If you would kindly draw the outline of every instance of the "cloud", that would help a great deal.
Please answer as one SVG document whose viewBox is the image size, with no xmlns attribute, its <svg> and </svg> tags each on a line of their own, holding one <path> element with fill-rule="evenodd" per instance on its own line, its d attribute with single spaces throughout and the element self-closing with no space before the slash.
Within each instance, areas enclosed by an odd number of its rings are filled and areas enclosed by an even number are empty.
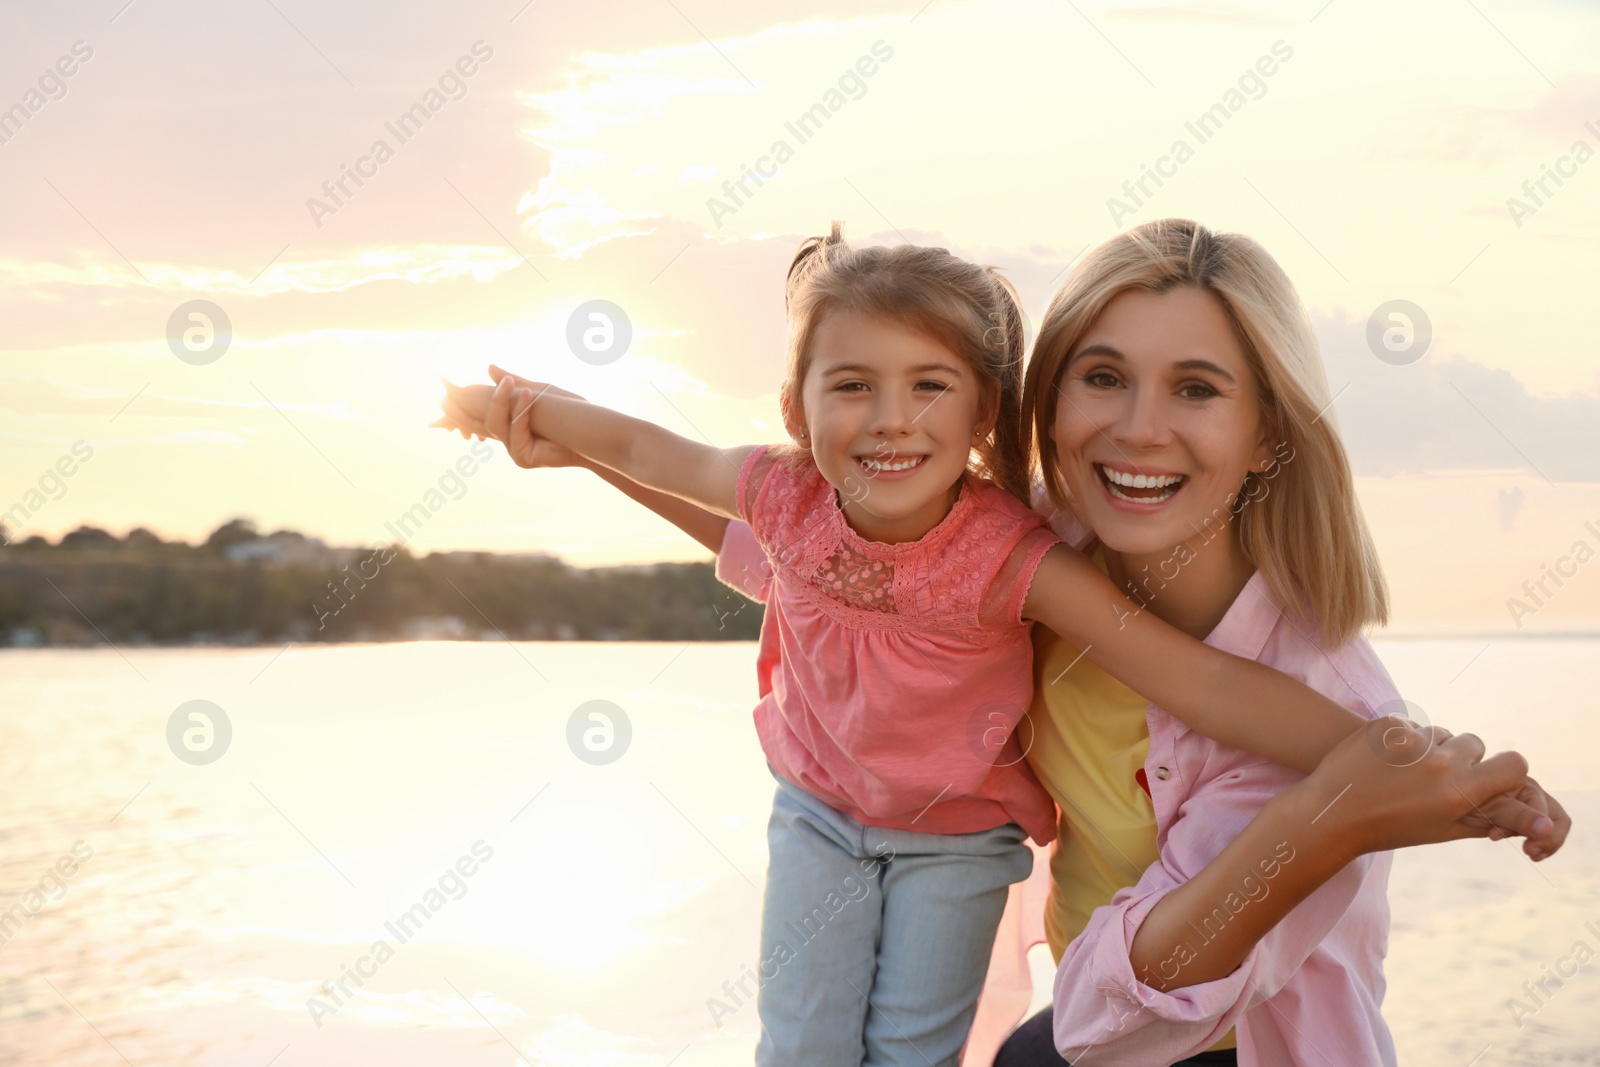
<svg viewBox="0 0 1600 1067">
<path fill-rule="evenodd" d="M 147 263 L 140 266 L 143 280 L 127 270 L 120 260 L 96 254 L 79 254 L 76 263 L 0 259 L 0 284 L 10 301 L 23 292 L 54 300 L 60 286 L 80 291 L 99 289 L 160 289 L 190 294 L 230 294 L 258 297 L 289 293 L 334 293 L 377 282 L 401 281 L 413 284 L 431 284 L 466 278 L 484 282 L 521 265 L 521 258 L 503 246 L 441 246 L 425 244 L 403 248 L 385 247 L 369 248 L 341 258 L 288 259 L 268 265 L 253 279 L 235 272 L 193 264 Z"/>
<path fill-rule="evenodd" d="M 867 34 L 890 20 L 879 16 L 839 20 L 818 18 L 802 23 L 769 26 L 747 36 L 645 49 L 629 54 L 586 53 L 575 57 L 560 89 L 518 94 L 535 115 L 524 136 L 549 154 L 549 171 L 519 206 L 527 228 L 567 260 L 610 240 L 650 234 L 665 220 L 690 221 L 703 228 L 716 228 L 704 204 L 714 176 L 723 167 L 736 174 L 762 157 L 784 133 L 782 116 L 803 113 L 838 72 L 816 67 L 816 48 L 843 40 L 849 43 L 836 62 L 846 68 L 871 41 Z M 733 152 L 747 153 L 741 160 L 729 155 L 719 163 L 706 162 L 708 135 L 733 139 Z M 639 181 L 639 175 L 676 174 L 676 182 Z"/>
<path fill-rule="evenodd" d="M 1418 363 L 1398 367 L 1380 361 L 1365 345 L 1365 321 L 1318 317 L 1315 322 L 1333 392 L 1340 395 L 1335 406 L 1342 434 L 1357 474 L 1388 476 L 1424 475 L 1443 471 L 1519 470 L 1554 481 L 1600 481 L 1600 391 L 1580 391 L 1559 395 L 1535 395 L 1513 374 L 1458 354 L 1443 356 L 1436 351 Z"/>
<path fill-rule="evenodd" d="M 1492 107 L 1474 104 L 1435 104 L 1415 109 L 1404 126 L 1365 153 L 1366 161 L 1444 163 L 1489 167 L 1519 162 L 1536 178 L 1540 162 L 1551 162 L 1569 151 L 1576 140 L 1587 139 L 1594 148 L 1600 137 L 1584 128 L 1587 122 L 1600 126 L 1600 75 L 1586 72 L 1560 75 L 1555 85 L 1525 108 Z"/>
<path fill-rule="evenodd" d="M 40 377 L 15 376 L 0 379 L 0 409 L 26 416 L 73 416 L 83 414 L 103 414 L 110 418 L 126 407 L 128 416 L 191 418 L 213 418 L 253 409 L 270 412 L 273 406 L 261 400 L 220 400 L 208 398 L 170 396 L 158 393 L 105 389 Z M 335 419 L 353 417 L 345 400 L 323 405 L 276 404 L 279 410 Z M 213 430 L 196 430 L 198 436 L 185 439 L 197 441 L 237 443 L 239 439 L 228 433 L 219 438 Z"/>
</svg>

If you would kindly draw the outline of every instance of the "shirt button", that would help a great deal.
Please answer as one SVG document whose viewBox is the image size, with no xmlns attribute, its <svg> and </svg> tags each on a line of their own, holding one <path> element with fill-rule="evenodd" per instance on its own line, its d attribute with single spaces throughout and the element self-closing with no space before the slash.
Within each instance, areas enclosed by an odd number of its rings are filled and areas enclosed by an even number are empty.
<svg viewBox="0 0 1600 1067">
<path fill-rule="evenodd" d="M 1164 766 L 1162 766 L 1157 768 L 1156 775 L 1159 780 L 1167 780 L 1170 776 L 1170 769 Z"/>
</svg>

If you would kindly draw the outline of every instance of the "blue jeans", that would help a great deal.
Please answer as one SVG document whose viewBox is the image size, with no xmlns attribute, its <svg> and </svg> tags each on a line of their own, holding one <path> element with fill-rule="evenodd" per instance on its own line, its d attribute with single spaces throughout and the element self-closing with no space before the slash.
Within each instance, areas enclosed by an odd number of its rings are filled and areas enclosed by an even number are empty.
<svg viewBox="0 0 1600 1067">
<path fill-rule="evenodd" d="M 756 1057 L 758 1067 L 954 1067 L 970 1026 L 1010 884 L 1027 878 L 1033 864 L 1023 830 L 1014 823 L 969 835 L 923 833 L 865 826 L 779 777 L 768 833 L 770 860 L 763 908 L 758 1009 L 762 1026 Z"/>
</svg>

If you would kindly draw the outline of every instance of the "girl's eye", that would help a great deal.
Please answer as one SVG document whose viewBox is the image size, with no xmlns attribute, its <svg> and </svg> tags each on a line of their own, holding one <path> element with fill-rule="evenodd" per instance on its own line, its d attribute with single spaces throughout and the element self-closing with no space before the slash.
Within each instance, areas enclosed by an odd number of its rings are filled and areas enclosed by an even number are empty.
<svg viewBox="0 0 1600 1067">
<path fill-rule="evenodd" d="M 949 388 L 946 383 L 934 380 L 926 380 L 918 383 L 917 388 L 931 387 L 933 389 L 942 392 Z"/>
<path fill-rule="evenodd" d="M 865 383 L 858 381 L 846 381 L 835 386 L 835 391 L 855 392 L 866 388 Z"/>
<path fill-rule="evenodd" d="M 1199 400 L 1207 399 L 1218 395 L 1217 391 L 1208 384 L 1201 382 L 1190 382 L 1180 388 L 1179 395 L 1186 399 Z"/>
</svg>

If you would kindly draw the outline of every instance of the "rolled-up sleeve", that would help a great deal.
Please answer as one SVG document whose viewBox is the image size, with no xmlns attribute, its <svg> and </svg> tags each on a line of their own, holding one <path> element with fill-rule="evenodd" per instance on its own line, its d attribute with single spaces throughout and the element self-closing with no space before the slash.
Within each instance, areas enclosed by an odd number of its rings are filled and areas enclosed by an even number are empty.
<svg viewBox="0 0 1600 1067">
<path fill-rule="evenodd" d="M 771 567 L 750 526 L 746 522 L 734 520 L 728 524 L 716 561 L 715 576 L 723 583 L 751 600 L 761 603 L 766 603 L 772 572 Z"/>
<path fill-rule="evenodd" d="M 1238 968 L 1226 977 L 1162 992 L 1140 982 L 1131 965 L 1131 946 L 1145 918 L 1165 896 L 1194 876 L 1221 851 L 1233 834 L 1218 833 L 1218 826 L 1239 825 L 1242 807 L 1257 809 L 1282 783 L 1249 782 L 1249 770 L 1216 779 L 1190 796 L 1164 842 L 1160 860 L 1148 868 L 1137 885 L 1120 890 L 1109 904 L 1094 910 L 1084 932 L 1068 946 L 1058 969 L 1054 991 L 1054 1034 L 1057 1047 L 1069 1063 L 1096 1066 L 1170 1064 L 1210 1047 L 1236 1025 L 1242 1014 L 1280 991 L 1346 913 L 1370 871 L 1374 857 L 1367 854 L 1340 871 L 1299 904 L 1257 943 Z M 1186 947 L 1195 957 L 1204 952 L 1205 931 L 1195 927 Z M 1162 963 L 1180 970 L 1186 948 L 1175 945 Z M 1239 914 L 1258 903 L 1239 893 L 1245 904 L 1235 913 L 1218 904 L 1221 915 Z M 1272 880 L 1257 876 L 1270 894 Z M 1284 866 L 1294 861 L 1281 856 L 1275 858 Z"/>
</svg>

